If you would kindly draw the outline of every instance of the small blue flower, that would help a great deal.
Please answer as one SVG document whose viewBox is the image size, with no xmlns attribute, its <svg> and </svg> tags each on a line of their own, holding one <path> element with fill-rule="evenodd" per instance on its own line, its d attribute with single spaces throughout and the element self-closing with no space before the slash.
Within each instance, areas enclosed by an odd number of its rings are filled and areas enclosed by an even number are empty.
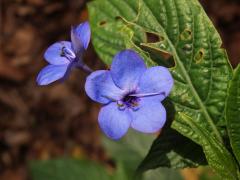
<svg viewBox="0 0 240 180">
<path fill-rule="evenodd" d="M 114 58 L 110 70 L 99 70 L 92 73 L 87 77 L 85 88 L 87 94 L 91 99 L 104 105 L 101 109 L 99 115 L 98 120 L 100 127 L 108 137 L 115 140 L 119 139 L 124 135 L 125 135 L 129 127 L 141 132 L 148 133 L 153 133 L 162 128 L 166 120 L 166 111 L 161 102 L 165 97 L 169 95 L 174 83 L 174 81 L 168 69 L 162 66 L 158 66 L 147 68 L 142 58 L 137 53 L 132 50 L 125 50 L 118 53 Z"/>
<path fill-rule="evenodd" d="M 86 22 L 80 24 L 80 25 L 71 28 L 71 42 L 69 41 L 63 41 L 57 42 L 51 45 L 46 51 L 44 55 L 45 60 L 50 64 L 41 70 L 37 77 L 37 81 L 38 85 L 47 85 L 55 81 L 60 79 L 64 79 L 68 77 L 69 73 L 73 67 L 76 67 L 81 68 L 86 71 L 91 71 L 85 63 L 84 65 L 82 58 L 84 52 L 87 48 L 89 44 L 90 40 L 91 33 L 89 24 L 86 20 Z"/>
</svg>

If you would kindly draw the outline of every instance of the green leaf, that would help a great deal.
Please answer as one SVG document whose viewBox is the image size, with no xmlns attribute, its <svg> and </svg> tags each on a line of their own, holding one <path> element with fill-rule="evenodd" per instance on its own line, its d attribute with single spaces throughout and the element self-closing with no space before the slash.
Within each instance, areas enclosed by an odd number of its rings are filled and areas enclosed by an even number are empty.
<svg viewBox="0 0 240 180">
<path fill-rule="evenodd" d="M 230 140 L 231 145 L 234 153 L 239 164 L 240 164 L 240 65 L 238 65 L 234 72 L 233 78 L 230 84 L 229 92 L 227 100 L 226 111 L 227 128 Z"/>
<path fill-rule="evenodd" d="M 101 166 L 93 162 L 89 161 L 87 161 L 63 158 L 63 159 L 50 160 L 42 161 L 38 161 L 32 162 L 30 166 L 31 170 L 32 179 L 35 180 L 77 180 L 81 179 L 88 180 L 102 179 L 106 180 L 110 180 L 111 177 L 107 173 L 103 166 Z"/>
<path fill-rule="evenodd" d="M 168 53 L 174 60 L 175 66 L 170 69 L 175 80 L 175 84 L 170 96 L 176 112 L 183 112 L 199 124 L 220 142 L 222 142 L 221 134 L 215 124 L 224 124 L 224 111 L 227 94 L 228 83 L 232 75 L 232 71 L 225 50 L 221 48 L 222 42 L 216 30 L 197 0 L 100 0 L 95 0 L 89 4 L 90 23 L 92 30 L 92 38 L 93 44 L 97 52 L 104 62 L 110 65 L 113 55 L 120 50 L 127 48 L 131 48 L 140 52 L 145 61 L 149 66 L 156 65 L 171 64 L 161 54 Z M 195 137 L 195 132 L 186 123 L 186 128 L 193 134 L 189 137 L 187 131 L 185 135 L 181 130 L 182 134 L 199 143 Z M 153 34 L 158 37 L 156 42 L 149 42 L 147 38 L 148 34 Z M 154 167 L 162 165 L 162 162 L 157 162 Z M 184 122 L 178 124 L 183 127 Z M 174 152 L 178 147 L 173 147 Z M 158 147 L 151 147 L 157 149 Z M 170 165 L 165 163 L 166 166 Z"/>
<path fill-rule="evenodd" d="M 234 159 L 227 149 L 225 148 L 223 144 L 219 142 L 216 138 L 207 132 L 200 124 L 196 122 L 191 118 L 183 113 L 179 113 L 178 117 L 176 122 L 180 124 L 180 123 L 184 122 L 185 123 L 191 128 L 194 133 L 194 139 L 202 146 L 207 159 L 210 166 L 224 179 L 237 179 L 237 166 Z M 182 128 L 178 128 L 178 129 L 182 134 L 186 135 L 186 131 Z M 192 136 L 191 130 L 187 132 L 191 132 L 187 134 L 188 137 Z M 175 126 L 177 126 L 176 123 Z"/>
<path fill-rule="evenodd" d="M 110 64 L 112 56 L 119 50 L 126 48 L 126 43 L 124 43 L 124 36 L 121 29 L 126 26 L 132 30 L 133 36 L 132 41 L 140 48 L 154 49 L 159 52 L 167 52 L 172 55 L 175 61 L 175 67 L 171 69 L 173 75 L 175 80 L 175 85 L 170 97 L 175 106 L 176 110 L 183 112 L 190 116 L 199 123 L 204 124 L 205 128 L 211 132 L 221 141 L 220 134 L 214 124 L 224 116 L 224 104 L 227 94 L 228 80 L 230 79 L 232 71 L 230 67 L 226 53 L 221 47 L 222 42 L 217 32 L 203 10 L 199 3 L 195 0 L 124 0 L 120 1 L 116 0 L 97 0 L 89 4 L 90 20 L 93 35 L 92 36 L 94 46 L 97 52 L 106 63 Z M 159 37 L 159 41 L 154 43 L 147 42 L 146 35 L 147 31 Z M 105 25 L 100 25 L 103 20 Z M 148 63 L 149 58 L 145 59 Z"/>
<path fill-rule="evenodd" d="M 132 180 L 132 178 L 135 174 L 137 167 L 142 160 L 146 155 L 149 149 L 151 144 L 155 137 L 154 135 L 148 135 L 136 132 L 137 131 L 130 130 L 126 136 L 121 139 L 121 140 L 116 142 L 106 138 L 103 138 L 103 144 L 105 148 L 107 153 L 109 153 L 109 156 L 113 158 L 121 168 L 124 168 L 120 171 L 124 171 L 126 173 L 129 180 Z M 152 171 L 147 171 L 147 173 L 143 175 L 143 180 L 164 180 L 168 178 L 170 180 L 181 180 L 182 178 L 179 172 L 175 170 L 171 169 L 163 168 L 159 168 L 159 169 Z M 119 167 L 117 166 L 117 170 Z M 157 175 L 161 174 L 161 176 Z M 137 178 L 138 180 L 141 178 Z M 125 180 L 127 179 L 122 179 Z"/>
</svg>

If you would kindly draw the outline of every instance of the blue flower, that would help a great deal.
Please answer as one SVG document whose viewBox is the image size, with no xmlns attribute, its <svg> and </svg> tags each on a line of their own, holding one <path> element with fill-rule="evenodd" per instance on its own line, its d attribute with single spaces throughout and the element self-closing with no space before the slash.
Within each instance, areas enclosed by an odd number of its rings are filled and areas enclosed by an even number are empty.
<svg viewBox="0 0 240 180">
<path fill-rule="evenodd" d="M 86 50 L 89 44 L 90 40 L 91 33 L 89 23 L 85 22 L 75 27 L 72 27 L 71 32 L 71 42 L 69 41 L 63 41 L 57 42 L 51 45 L 46 51 L 44 55 L 45 60 L 50 64 L 41 70 L 37 77 L 37 83 L 40 85 L 47 85 L 57 80 L 66 78 L 73 67 L 76 67 L 81 68 L 86 71 L 91 71 L 86 64 L 84 64 L 82 60 L 84 51 Z"/>
<path fill-rule="evenodd" d="M 168 69 L 162 66 L 158 66 L 147 68 L 142 58 L 137 53 L 132 50 L 125 50 L 118 53 L 114 58 L 110 70 L 99 70 L 92 73 L 87 77 L 85 88 L 87 94 L 91 99 L 104 105 L 101 109 L 98 118 L 98 120 L 100 127 L 108 137 L 115 140 L 119 139 L 124 135 L 125 135 L 129 127 L 144 133 L 153 133 L 162 128 L 166 120 L 166 111 L 161 102 L 165 97 L 169 95 L 174 83 L 174 81 Z"/>
</svg>

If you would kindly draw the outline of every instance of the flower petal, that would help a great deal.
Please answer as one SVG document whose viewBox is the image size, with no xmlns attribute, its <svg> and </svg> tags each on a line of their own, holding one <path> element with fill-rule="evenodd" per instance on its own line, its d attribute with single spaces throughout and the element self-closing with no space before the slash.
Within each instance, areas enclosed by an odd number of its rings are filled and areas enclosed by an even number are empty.
<svg viewBox="0 0 240 180">
<path fill-rule="evenodd" d="M 87 78 L 85 85 L 85 90 L 88 96 L 93 100 L 100 103 L 106 104 L 112 101 L 116 101 L 121 99 L 124 93 L 124 91 L 117 87 L 114 83 L 111 76 L 110 72 L 105 70 L 99 70 L 90 74 Z"/>
<path fill-rule="evenodd" d="M 144 93 L 162 93 L 162 97 L 161 100 L 162 100 L 167 96 L 168 96 L 173 86 L 174 82 L 174 81 L 171 74 L 167 68 L 160 66 L 154 66 L 156 67 L 152 67 L 146 70 L 144 74 L 142 75 L 138 84 L 138 89 L 137 93 L 143 94 Z"/>
<path fill-rule="evenodd" d="M 117 103 L 113 102 L 101 108 L 98 118 L 98 120 L 100 127 L 105 134 L 110 138 L 115 140 L 119 139 L 126 134 L 127 131 L 130 125 L 131 119 L 130 114 L 129 114 L 127 109 L 123 110 L 119 110 Z"/>
<path fill-rule="evenodd" d="M 72 26 L 71 33 L 71 39 L 73 48 L 76 54 L 77 54 L 83 50 L 84 49 L 82 48 L 87 49 L 88 45 L 89 45 L 91 33 L 90 26 L 88 21 L 86 21 L 77 26 L 73 27 Z"/>
<path fill-rule="evenodd" d="M 51 83 L 64 77 L 65 74 L 68 68 L 68 65 L 49 65 L 47 66 L 41 70 L 37 77 L 37 81 L 38 85 L 47 85 Z"/>
<path fill-rule="evenodd" d="M 44 59 L 45 57 L 46 61 L 53 65 L 59 65 L 68 64 L 70 62 L 65 56 L 61 56 L 63 52 L 63 49 L 64 47 L 71 51 L 71 42 L 67 41 L 60 41 L 62 42 L 58 42 L 53 44 L 46 50 L 44 54 Z"/>
<path fill-rule="evenodd" d="M 151 97 L 145 97 L 140 99 L 139 106 L 137 110 L 131 112 L 132 118 L 131 127 L 136 130 L 141 132 L 148 133 L 154 133 L 161 129 L 164 125 L 166 120 L 166 111 L 162 104 L 161 103 L 158 96 L 153 96 Z"/>
<path fill-rule="evenodd" d="M 111 72 L 113 80 L 118 87 L 125 90 L 131 91 L 135 89 L 137 85 L 137 83 L 142 74 L 144 73 L 146 69 L 146 65 L 145 65 L 143 60 L 135 51 L 131 50 L 126 50 L 119 52 L 114 58 L 111 67 Z"/>
</svg>

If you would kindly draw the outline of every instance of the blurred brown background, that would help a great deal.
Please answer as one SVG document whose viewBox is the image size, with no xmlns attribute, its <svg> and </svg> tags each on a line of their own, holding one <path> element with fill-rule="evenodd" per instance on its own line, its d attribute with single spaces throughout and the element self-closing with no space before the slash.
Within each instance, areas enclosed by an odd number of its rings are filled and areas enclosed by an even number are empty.
<svg viewBox="0 0 240 180">
<path fill-rule="evenodd" d="M 51 157 L 56 157 L 64 155 L 81 156 L 86 156 L 100 161 L 107 160 L 99 143 L 99 130 L 97 124 L 98 105 L 90 101 L 86 96 L 83 88 L 86 74 L 77 70 L 73 72 L 68 80 L 63 83 L 57 83 L 53 85 L 45 87 L 40 87 L 36 85 L 35 80 L 36 76 L 39 71 L 46 63 L 43 59 L 44 50 L 51 44 L 58 40 L 69 39 L 70 26 L 81 22 L 87 19 L 86 0 L 74 0 L 70 1 L 65 0 L 0 0 L 1 15 L 0 24 L 0 137 L 0 180 L 23 180 L 28 178 L 27 167 L 28 160 L 35 159 L 47 159 Z M 202 0 L 201 1 L 208 14 L 213 21 L 223 38 L 224 46 L 227 50 L 233 66 L 236 66 L 240 60 L 240 4 L 239 0 L 220 0 L 216 1 Z M 92 68 L 97 69 L 105 67 L 99 60 L 92 47 L 90 47 L 86 55 L 85 60 Z"/>
</svg>

